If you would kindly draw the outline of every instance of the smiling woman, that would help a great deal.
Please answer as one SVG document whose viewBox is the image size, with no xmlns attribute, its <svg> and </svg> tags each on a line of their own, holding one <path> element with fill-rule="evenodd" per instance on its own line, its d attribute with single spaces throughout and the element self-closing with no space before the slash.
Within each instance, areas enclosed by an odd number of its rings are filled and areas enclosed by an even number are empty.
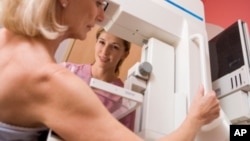
<svg viewBox="0 0 250 141">
<path fill-rule="evenodd" d="M 94 40 L 95 44 L 93 50 L 94 61 L 86 63 L 78 63 L 66 62 L 60 63 L 64 66 L 70 70 L 82 79 L 89 85 L 91 78 L 95 78 L 104 81 L 123 87 L 124 85 L 122 81 L 118 76 L 120 72 L 120 67 L 129 55 L 131 47 L 129 42 L 111 34 L 106 32 L 103 28 L 98 28 L 95 34 Z M 122 106 L 122 100 L 123 98 L 101 90 L 94 89 L 94 91 L 102 102 L 111 113 L 114 113 L 119 110 Z M 126 126 L 131 130 L 134 131 L 135 111 L 119 120 Z M 85 56 L 84 54 L 80 56 Z M 120 116 L 116 115 L 115 117 Z"/>
<path fill-rule="evenodd" d="M 78 64 L 84 64 L 93 63 L 95 59 L 94 58 L 95 50 L 93 47 L 95 46 L 96 40 L 96 33 L 100 26 L 96 25 L 88 34 L 88 38 L 83 41 L 77 40 L 72 41 L 71 45 L 70 43 L 67 50 L 65 53 L 63 53 L 64 58 L 60 61 L 63 62 L 70 62 Z M 131 47 L 130 52 L 126 59 L 122 64 L 120 68 L 118 77 L 121 78 L 122 81 L 125 81 L 127 74 L 128 69 L 134 65 L 137 61 L 140 61 L 141 53 L 141 47 L 138 46 L 134 44 L 131 44 Z"/>
</svg>

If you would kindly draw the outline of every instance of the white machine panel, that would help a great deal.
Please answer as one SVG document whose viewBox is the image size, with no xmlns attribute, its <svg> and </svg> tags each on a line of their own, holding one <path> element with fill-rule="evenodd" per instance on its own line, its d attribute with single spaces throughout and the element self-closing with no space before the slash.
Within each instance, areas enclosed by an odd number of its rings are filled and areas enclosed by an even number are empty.
<svg viewBox="0 0 250 141">
<path fill-rule="evenodd" d="M 220 100 L 220 103 L 225 112 L 225 113 L 229 119 L 232 123 L 233 124 L 241 124 L 245 122 L 243 121 L 246 121 L 245 124 L 250 123 L 250 102 L 249 94 L 245 92 L 241 91 L 237 91 L 237 92 L 231 94 L 225 97 Z"/>
<path fill-rule="evenodd" d="M 175 102 L 174 95 L 174 83 L 170 83 L 174 81 L 174 48 L 156 39 L 150 38 L 147 45 L 143 47 L 143 54 L 142 58 L 143 58 L 152 65 L 153 69 L 150 75 L 149 83 L 147 84 L 147 88 L 144 95 L 144 101 L 142 111 L 143 111 L 141 119 L 142 121 L 141 128 L 139 132 L 144 139 L 151 140 L 161 137 L 164 134 L 171 132 L 174 127 L 174 115 L 175 111 L 174 100 Z M 161 78 L 164 80 L 166 79 L 170 81 L 163 81 L 157 78 Z"/>
</svg>

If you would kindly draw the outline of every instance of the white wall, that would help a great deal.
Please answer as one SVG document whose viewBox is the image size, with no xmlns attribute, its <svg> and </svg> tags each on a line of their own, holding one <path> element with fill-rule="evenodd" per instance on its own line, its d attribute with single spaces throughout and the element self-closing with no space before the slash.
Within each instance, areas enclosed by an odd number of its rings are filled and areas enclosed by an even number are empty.
<svg viewBox="0 0 250 141">
<path fill-rule="evenodd" d="M 225 29 L 217 25 L 209 23 L 206 23 L 206 28 L 208 36 L 208 40 L 209 40 L 219 33 Z"/>
</svg>

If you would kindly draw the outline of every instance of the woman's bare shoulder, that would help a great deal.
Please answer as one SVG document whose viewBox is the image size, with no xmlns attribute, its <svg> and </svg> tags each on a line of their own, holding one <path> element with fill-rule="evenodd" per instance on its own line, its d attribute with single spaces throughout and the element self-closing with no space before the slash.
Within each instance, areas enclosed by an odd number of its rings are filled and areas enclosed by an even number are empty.
<svg viewBox="0 0 250 141">
<path fill-rule="evenodd" d="M 62 89 L 66 89 L 67 87 L 71 85 L 70 81 L 76 81 L 77 77 L 69 71 L 69 70 L 58 64 L 52 63 L 41 66 L 39 69 L 34 70 L 33 74 L 31 74 L 31 81 L 30 83 L 34 84 L 33 88 L 35 88 L 34 91 L 43 91 L 46 93 L 50 93 L 54 92 L 59 91 Z M 59 89 L 58 88 L 58 87 L 63 87 Z"/>
</svg>

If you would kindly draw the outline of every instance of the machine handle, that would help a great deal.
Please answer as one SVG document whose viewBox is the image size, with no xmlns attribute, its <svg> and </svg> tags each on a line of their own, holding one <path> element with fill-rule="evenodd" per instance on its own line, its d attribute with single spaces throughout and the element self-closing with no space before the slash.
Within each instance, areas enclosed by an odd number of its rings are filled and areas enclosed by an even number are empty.
<svg viewBox="0 0 250 141">
<path fill-rule="evenodd" d="M 208 70 L 206 63 L 207 65 L 206 61 L 207 63 L 206 58 L 207 60 L 206 55 L 206 51 L 205 49 L 203 36 L 200 34 L 194 34 L 191 36 L 191 40 L 192 40 L 197 43 L 200 50 L 200 55 L 201 67 L 202 83 L 204 87 L 205 93 L 206 93 L 211 90 L 212 90 L 212 88 L 210 84 L 209 85 L 210 79 L 210 78 L 208 74 L 210 74 L 206 71 Z"/>
<path fill-rule="evenodd" d="M 201 69 L 202 77 L 202 82 L 204 86 L 205 94 L 212 89 L 211 85 L 209 84 L 210 80 L 210 78 L 207 71 L 208 71 L 206 57 L 206 51 L 205 49 L 203 36 L 200 34 L 194 34 L 191 36 L 191 40 L 197 43 L 200 50 Z M 223 123 L 222 117 L 224 114 L 224 113 L 220 108 L 220 116 L 216 119 L 210 123 L 206 125 L 205 125 L 200 129 L 203 131 L 209 131 L 220 125 L 225 123 L 224 121 Z"/>
</svg>

